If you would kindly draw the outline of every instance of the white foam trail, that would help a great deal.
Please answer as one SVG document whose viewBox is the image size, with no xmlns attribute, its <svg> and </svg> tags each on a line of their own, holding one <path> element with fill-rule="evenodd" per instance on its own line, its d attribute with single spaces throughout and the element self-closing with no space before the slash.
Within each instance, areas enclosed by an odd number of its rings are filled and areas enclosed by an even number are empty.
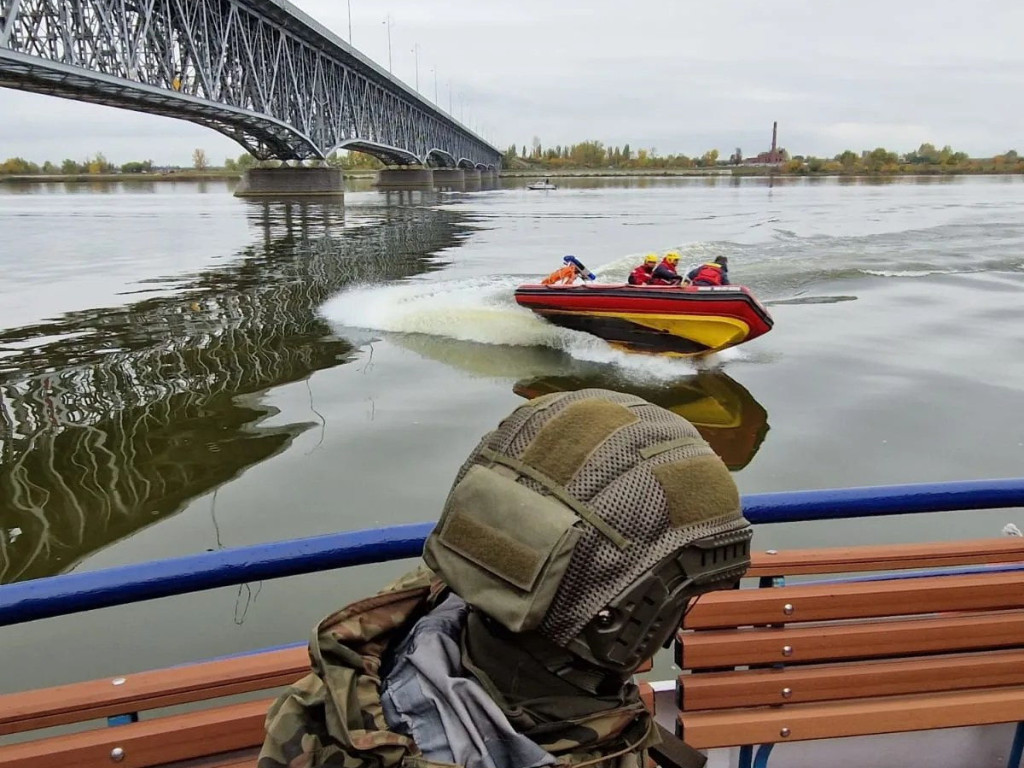
<svg viewBox="0 0 1024 768">
<path fill-rule="evenodd" d="M 486 344 L 512 346 L 544 346 L 561 351 L 581 361 L 612 365 L 628 370 L 634 377 L 665 380 L 693 374 L 694 365 L 685 359 L 630 353 L 615 349 L 597 337 L 551 325 L 514 301 L 514 288 L 522 281 L 514 277 L 434 282 L 416 281 L 377 286 L 363 286 L 350 289 L 329 300 L 321 309 L 321 314 L 333 325 L 403 334 L 423 334 Z M 594 272 L 603 275 L 616 266 L 617 262 Z"/>
<path fill-rule="evenodd" d="M 942 269 L 910 270 L 884 270 L 862 269 L 861 272 L 870 275 L 884 277 L 909 278 L 925 277 L 934 275 L 959 274 L 964 270 Z"/>
<path fill-rule="evenodd" d="M 530 346 L 541 345 L 560 348 L 563 335 L 572 333 L 546 323 L 529 311 L 515 304 L 513 298 L 515 284 L 510 281 L 499 282 L 493 279 L 471 279 L 445 282 L 410 282 L 379 286 L 363 286 L 348 290 L 326 302 L 320 311 L 328 320 L 345 326 L 397 333 L 418 333 L 489 344 L 502 344 L 514 346 Z"/>
</svg>

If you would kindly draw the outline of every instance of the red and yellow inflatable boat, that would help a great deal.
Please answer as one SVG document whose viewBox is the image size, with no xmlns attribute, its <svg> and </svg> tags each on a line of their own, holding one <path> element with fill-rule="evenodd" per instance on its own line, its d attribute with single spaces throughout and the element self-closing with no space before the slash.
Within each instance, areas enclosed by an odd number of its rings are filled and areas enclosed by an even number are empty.
<svg viewBox="0 0 1024 768">
<path fill-rule="evenodd" d="M 745 286 L 637 286 L 588 282 L 574 285 L 524 284 L 515 290 L 515 301 L 556 325 L 598 336 L 614 346 L 631 351 L 678 356 L 689 356 L 707 354 L 752 340 L 770 331 L 774 323 L 768 312 Z"/>
</svg>

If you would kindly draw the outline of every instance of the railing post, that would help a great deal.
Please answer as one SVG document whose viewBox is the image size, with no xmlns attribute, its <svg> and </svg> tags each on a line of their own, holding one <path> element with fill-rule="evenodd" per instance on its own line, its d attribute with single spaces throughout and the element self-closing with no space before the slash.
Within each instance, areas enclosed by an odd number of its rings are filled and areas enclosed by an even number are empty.
<svg viewBox="0 0 1024 768">
<path fill-rule="evenodd" d="M 137 711 L 125 714 L 108 716 L 107 721 L 107 725 L 110 727 L 125 725 L 138 722 L 139 718 Z"/>
<path fill-rule="evenodd" d="M 758 749 L 754 763 L 754 768 L 766 768 L 770 755 L 775 744 L 761 744 Z"/>
<path fill-rule="evenodd" d="M 1018 723 L 1015 732 L 1015 736 L 1011 748 L 1007 764 L 1007 768 L 1021 768 L 1022 753 L 1024 753 L 1024 721 Z"/>
</svg>

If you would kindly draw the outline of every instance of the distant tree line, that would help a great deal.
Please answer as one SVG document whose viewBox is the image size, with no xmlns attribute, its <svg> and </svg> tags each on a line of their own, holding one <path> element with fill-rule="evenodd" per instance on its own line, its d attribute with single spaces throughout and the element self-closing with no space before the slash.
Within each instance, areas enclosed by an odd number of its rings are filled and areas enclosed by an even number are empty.
<svg viewBox="0 0 1024 768">
<path fill-rule="evenodd" d="M 359 152 L 347 151 L 340 152 L 334 151 L 325 159 L 328 165 L 345 170 L 379 170 L 386 166 L 374 156 Z M 224 170 L 241 172 L 254 166 L 258 161 L 250 153 L 244 153 L 236 159 L 226 158 L 224 165 Z"/>
<path fill-rule="evenodd" d="M 119 166 L 109 162 L 101 152 L 95 155 L 79 162 L 72 159 L 66 159 L 59 165 L 49 161 L 40 165 L 18 157 L 12 157 L 0 163 L 0 175 L 74 175 L 122 173 L 129 174 L 154 172 L 153 160 L 127 162 Z M 254 166 L 258 161 L 250 153 L 243 153 L 236 158 L 226 158 L 220 168 L 211 165 L 206 151 L 197 147 L 192 154 L 192 169 L 199 171 L 223 171 L 240 173 Z M 340 152 L 334 151 L 325 159 L 329 165 L 346 170 L 378 170 L 386 166 L 374 156 L 359 152 L 344 151 Z M 180 167 L 160 167 L 160 170 L 185 170 Z"/>
<path fill-rule="evenodd" d="M 0 163 L 0 174 L 7 175 L 60 174 L 66 175 L 83 174 L 100 174 L 117 172 L 118 168 L 107 160 L 102 153 L 98 153 L 94 156 L 88 157 L 81 161 L 77 161 L 69 158 L 62 161 L 59 165 L 49 161 L 39 165 L 19 157 L 10 158 Z M 144 163 L 128 164 L 151 167 L 151 160 Z"/>
<path fill-rule="evenodd" d="M 385 164 L 371 155 L 365 153 L 359 152 L 346 151 L 342 153 L 335 151 L 326 158 L 329 165 L 346 170 L 379 170 L 384 168 Z"/>
<path fill-rule="evenodd" d="M 990 158 L 972 158 L 962 151 L 954 151 L 948 144 L 939 150 L 931 143 L 924 143 L 916 150 L 900 154 L 881 147 L 857 153 L 849 149 L 831 158 L 820 158 L 812 156 L 795 156 L 781 164 L 780 171 L 787 174 L 800 175 L 829 174 L 833 175 L 951 173 L 1024 173 L 1024 161 L 1014 149 Z"/>
<path fill-rule="evenodd" d="M 575 144 L 543 148 L 539 139 L 535 137 L 531 149 L 526 146 L 510 145 L 503 156 L 504 168 L 521 168 L 538 167 L 551 170 L 576 168 L 589 169 L 609 168 L 614 169 L 678 169 L 712 167 L 718 164 L 719 153 L 717 149 L 710 149 L 699 157 L 690 157 L 685 154 L 660 156 L 654 148 L 644 148 L 633 150 L 629 144 L 621 146 L 606 146 L 600 141 L 590 140 Z"/>
<path fill-rule="evenodd" d="M 18 157 L 12 157 L 0 163 L 0 175 L 93 175 L 121 173 L 126 174 L 136 174 L 151 173 L 157 170 L 184 170 L 179 166 L 155 168 L 153 160 L 132 161 L 126 162 L 118 166 L 108 161 L 103 153 L 99 152 L 80 161 L 68 158 L 57 164 L 47 161 L 40 165 Z M 192 154 L 192 169 L 203 171 L 212 169 L 205 150 L 197 147 Z M 235 170 L 247 167 L 256 161 L 247 153 L 237 160 L 231 158 L 225 159 L 224 170 Z"/>
<path fill-rule="evenodd" d="M 129 161 L 119 166 L 109 162 L 102 152 L 79 161 L 67 157 L 59 165 L 48 160 L 40 165 L 18 157 L 12 157 L 0 163 L 0 175 L 94 175 L 120 173 L 130 174 L 147 173 L 154 171 L 153 160 Z"/>
<path fill-rule="evenodd" d="M 989 158 L 970 158 L 966 153 L 954 150 L 948 145 L 940 149 L 929 143 L 921 144 L 918 149 L 902 154 L 883 148 L 857 152 L 846 150 L 830 158 L 797 155 L 791 157 L 785 149 L 779 150 L 779 163 L 764 163 L 765 153 L 745 160 L 741 148 L 737 148 L 728 159 L 721 159 L 718 149 L 710 149 L 699 156 L 691 157 L 684 154 L 660 156 L 654 148 L 634 150 L 627 144 L 620 146 L 606 146 L 600 141 L 590 140 L 575 144 L 544 147 L 536 136 L 531 146 L 511 144 L 504 154 L 504 167 L 510 169 L 556 170 L 561 169 L 649 169 L 734 168 L 741 166 L 754 172 L 765 165 L 771 165 L 782 173 L 800 175 L 825 174 L 837 175 L 958 172 L 963 173 L 1024 173 L 1024 159 L 1014 150 Z"/>
</svg>

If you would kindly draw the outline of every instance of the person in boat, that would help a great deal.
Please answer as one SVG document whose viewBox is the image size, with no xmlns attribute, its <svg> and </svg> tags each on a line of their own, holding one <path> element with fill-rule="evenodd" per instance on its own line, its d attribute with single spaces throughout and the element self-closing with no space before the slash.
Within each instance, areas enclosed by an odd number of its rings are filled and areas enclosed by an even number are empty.
<svg viewBox="0 0 1024 768">
<path fill-rule="evenodd" d="M 678 285 L 682 283 L 683 277 L 678 274 L 677 269 L 680 256 L 678 252 L 672 251 L 668 251 L 665 255 L 661 262 L 654 268 L 650 282 L 651 285 Z"/>
<path fill-rule="evenodd" d="M 686 277 L 686 283 L 701 286 L 730 286 L 728 275 L 728 259 L 725 255 L 717 257 L 711 262 L 700 265 L 691 270 Z"/>
<path fill-rule="evenodd" d="M 541 285 L 570 285 L 574 283 L 579 276 L 579 271 L 574 264 L 568 263 L 566 265 L 550 274 L 541 280 Z"/>
<path fill-rule="evenodd" d="M 548 394 L 521 405 L 484 436 L 461 467 L 423 551 L 424 565 L 374 595 L 333 613 L 315 627 L 309 646 L 312 672 L 283 692 L 270 707 L 258 767 L 424 768 L 456 765 L 471 768 L 530 768 L 583 765 L 593 768 L 646 768 L 649 753 L 662 765 L 686 768 L 702 765 L 704 759 L 655 722 L 641 701 L 631 674 L 672 638 L 689 603 L 703 592 L 734 587 L 749 564 L 751 527 L 742 515 L 737 488 L 724 464 L 686 419 L 634 395 L 597 389 Z"/>
<path fill-rule="evenodd" d="M 636 267 L 630 274 L 627 281 L 629 285 L 646 285 L 651 281 L 655 268 L 658 262 L 657 254 L 651 253 L 645 256 L 643 263 Z"/>
<path fill-rule="evenodd" d="M 583 280 L 593 280 L 597 278 L 580 262 L 573 256 L 568 255 L 563 257 L 564 266 L 541 280 L 541 285 L 572 285 L 578 277 Z"/>
</svg>

